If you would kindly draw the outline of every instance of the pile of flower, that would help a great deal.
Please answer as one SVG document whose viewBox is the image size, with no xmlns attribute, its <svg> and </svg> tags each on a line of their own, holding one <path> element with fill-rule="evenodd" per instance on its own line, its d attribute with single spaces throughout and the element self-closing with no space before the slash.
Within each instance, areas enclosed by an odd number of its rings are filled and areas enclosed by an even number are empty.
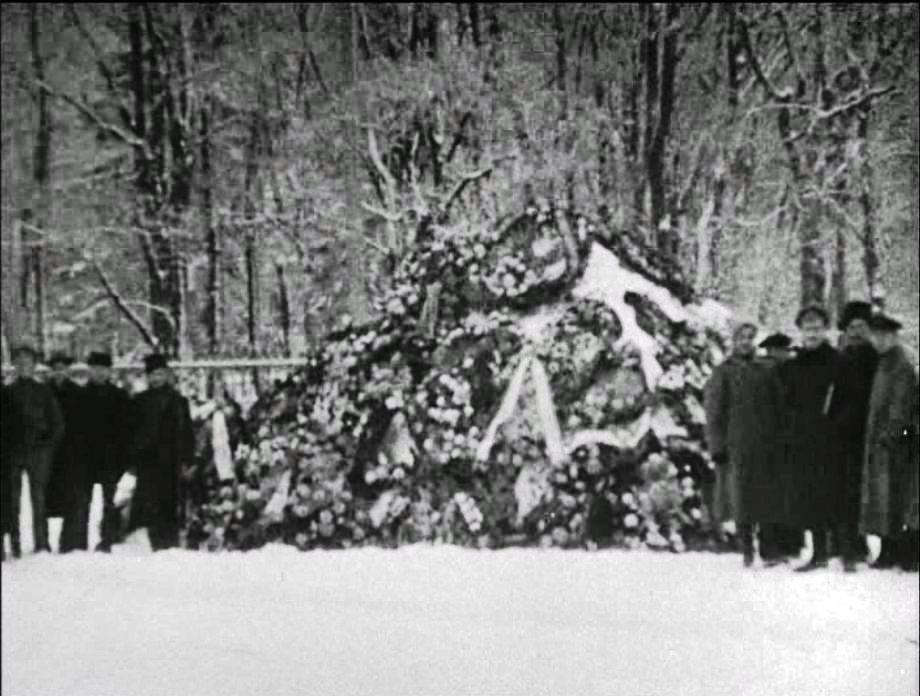
<svg viewBox="0 0 920 696">
<path fill-rule="evenodd" d="M 702 387 L 724 344 L 720 334 L 672 292 L 637 272 L 635 259 L 621 268 L 619 284 L 604 296 L 585 297 L 580 284 L 599 254 L 611 253 L 598 243 L 599 233 L 584 217 L 544 205 L 531 207 L 496 231 L 474 230 L 425 241 L 398 267 L 391 290 L 378 298 L 379 319 L 363 327 L 344 322 L 302 370 L 258 403 L 251 413 L 257 443 L 237 452 L 238 487 L 222 490 L 195 515 L 188 537 L 205 548 L 246 548 L 277 538 L 303 549 L 428 542 L 487 547 L 521 544 L 570 546 L 641 545 L 678 550 L 706 543 L 709 519 L 702 493 L 713 472 L 702 446 Z M 547 431 L 547 412 L 559 423 Z"/>
</svg>

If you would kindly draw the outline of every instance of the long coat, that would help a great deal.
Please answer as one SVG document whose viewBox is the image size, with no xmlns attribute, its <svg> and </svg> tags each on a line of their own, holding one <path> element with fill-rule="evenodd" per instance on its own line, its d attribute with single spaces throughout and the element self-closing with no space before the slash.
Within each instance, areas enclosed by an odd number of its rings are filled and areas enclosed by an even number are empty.
<svg viewBox="0 0 920 696">
<path fill-rule="evenodd" d="M 194 448 L 194 441 L 188 400 L 169 385 L 146 390 L 135 397 L 134 414 L 136 420 L 130 449 L 132 463 L 136 466 L 137 480 L 132 506 L 131 528 L 146 526 L 177 533 L 180 520 L 180 480 L 183 469 L 192 463 Z"/>
<path fill-rule="evenodd" d="M 84 389 L 70 379 L 65 379 L 59 384 L 53 382 L 49 385 L 54 393 L 62 413 L 64 424 L 64 433 L 54 452 L 51 475 L 46 493 L 47 515 L 53 517 L 60 517 L 65 515 L 73 503 L 73 491 L 82 479 L 80 470 L 81 466 L 81 448 L 80 439 L 83 428 L 83 419 L 88 413 L 83 401 Z"/>
<path fill-rule="evenodd" d="M 0 479 L 0 518 L 0 528 L 4 531 L 9 530 L 12 518 L 12 482 L 13 468 L 11 456 L 11 449 L 14 443 L 14 434 L 20 432 L 22 428 L 22 419 L 7 385 L 2 385 L 2 405 L 0 405 L 0 420 L 3 424 L 0 428 L 0 466 L 2 466 L 2 479 Z"/>
<path fill-rule="evenodd" d="M 783 506 L 779 466 L 782 461 L 778 450 L 779 437 L 782 420 L 782 386 L 774 365 L 766 361 L 731 356 L 715 369 L 705 389 L 704 398 L 707 420 L 706 429 L 708 446 L 712 454 L 726 454 L 727 462 L 719 469 L 715 516 L 722 520 L 769 522 L 779 521 Z"/>
<path fill-rule="evenodd" d="M 832 422 L 837 446 L 843 467 L 843 494 L 839 499 L 840 517 L 855 524 L 859 516 L 861 493 L 861 480 L 865 447 L 865 432 L 873 380 L 878 362 L 878 355 L 869 343 L 845 347 L 841 352 L 828 414 Z"/>
<path fill-rule="evenodd" d="M 110 383 L 90 383 L 85 387 L 83 398 L 86 410 L 80 446 L 81 469 L 86 483 L 115 483 L 127 467 L 127 451 L 130 443 L 132 403 L 126 391 Z"/>
<path fill-rule="evenodd" d="M 918 376 L 902 348 L 897 346 L 880 356 L 870 398 L 866 432 L 866 443 L 862 485 L 860 525 L 860 533 L 887 536 L 898 533 L 905 527 L 918 530 L 917 510 L 918 446 L 918 410 Z"/>
<path fill-rule="evenodd" d="M 833 394 L 831 388 L 839 367 L 839 353 L 827 343 L 823 343 L 814 350 L 800 349 L 796 357 L 786 362 L 783 369 L 788 420 L 787 447 L 787 464 L 789 476 L 785 483 L 786 495 L 786 523 L 812 529 L 833 526 L 842 521 L 840 500 L 844 498 L 845 469 L 836 440 L 833 425 L 828 415 Z"/>
</svg>

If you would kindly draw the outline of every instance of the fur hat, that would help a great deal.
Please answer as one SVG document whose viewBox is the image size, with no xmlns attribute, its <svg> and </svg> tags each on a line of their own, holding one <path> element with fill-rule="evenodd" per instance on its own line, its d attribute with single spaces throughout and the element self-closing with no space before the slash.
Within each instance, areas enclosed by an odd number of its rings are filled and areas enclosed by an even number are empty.
<svg viewBox="0 0 920 696">
<path fill-rule="evenodd" d="M 95 351 L 90 353 L 87 359 L 87 365 L 91 366 L 112 367 L 113 362 L 111 354 L 109 353 L 99 351 Z"/>
<path fill-rule="evenodd" d="M 30 354 L 34 361 L 39 361 L 40 355 L 36 348 L 31 343 L 22 342 L 11 347 L 11 359 L 15 360 L 20 354 Z"/>
<path fill-rule="evenodd" d="M 838 322 L 838 329 L 845 330 L 852 321 L 859 319 L 868 322 L 872 314 L 872 304 L 862 301 L 852 301 L 845 304 Z"/>
<path fill-rule="evenodd" d="M 823 322 L 826 327 L 830 324 L 828 312 L 819 305 L 810 305 L 801 309 L 798 313 L 795 320 L 795 324 L 797 327 L 801 327 L 801 323 L 807 318 L 811 316 L 819 317 Z"/>
<path fill-rule="evenodd" d="M 758 346 L 766 349 L 773 348 L 788 349 L 792 343 L 792 339 L 787 335 L 780 332 L 772 334 L 765 338 Z"/>
<path fill-rule="evenodd" d="M 74 362 L 73 358 L 62 351 L 53 352 L 47 361 L 49 366 L 53 367 L 56 365 L 70 366 Z"/>
<path fill-rule="evenodd" d="M 157 353 L 147 355 L 144 359 L 145 371 L 148 375 L 149 374 L 159 369 L 167 368 L 168 366 L 166 357 L 164 355 Z"/>
<path fill-rule="evenodd" d="M 902 328 L 903 323 L 895 318 L 882 312 L 879 312 L 871 315 L 868 321 L 869 326 L 873 331 L 886 332 L 890 333 L 895 332 Z"/>
</svg>

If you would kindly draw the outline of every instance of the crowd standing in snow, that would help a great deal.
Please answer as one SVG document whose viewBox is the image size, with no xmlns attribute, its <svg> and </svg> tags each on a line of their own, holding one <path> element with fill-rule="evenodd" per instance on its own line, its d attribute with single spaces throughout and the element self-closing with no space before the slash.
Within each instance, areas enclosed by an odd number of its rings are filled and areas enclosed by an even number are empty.
<svg viewBox="0 0 920 696">
<path fill-rule="evenodd" d="M 802 309 L 795 322 L 801 333 L 801 344 L 792 355 L 788 336 L 772 335 L 760 345 L 769 353 L 765 359 L 755 357 L 756 325 L 742 322 L 734 331 L 732 355 L 716 368 L 706 388 L 707 440 L 718 471 L 716 518 L 736 521 L 745 567 L 755 563 L 754 528 L 759 529 L 760 554 L 767 566 L 779 563 L 798 551 L 804 530 L 812 531 L 813 552 L 808 562 L 795 568 L 802 573 L 826 566 L 832 548 L 843 557 L 845 571 L 855 572 L 857 561 L 866 555 L 865 539 L 868 534 L 882 538 L 882 550 L 874 566 L 916 569 L 918 552 L 918 376 L 897 338 L 901 323 L 864 302 L 848 302 L 840 318 L 841 347 L 835 350 L 827 340 L 829 318 L 824 308 L 813 306 Z"/>
<path fill-rule="evenodd" d="M 109 551 L 125 532 L 146 526 L 153 550 L 177 547 L 184 501 L 180 483 L 192 460 L 193 438 L 189 403 L 174 387 L 165 357 L 154 353 L 145 359 L 148 388 L 131 398 L 126 391 L 112 383 L 112 360 L 109 354 L 94 351 L 85 364 L 73 365 L 71 357 L 57 353 L 49 359 L 50 374 L 47 384 L 34 378 L 39 353 L 30 345 L 19 345 L 11 351 L 17 373 L 14 380 L 3 388 L 3 532 L 10 535 L 12 556 L 20 557 L 19 504 L 23 471 L 29 475 L 35 552 L 50 552 L 48 517 L 64 518 L 58 548 L 61 553 L 87 549 L 89 512 L 94 483 L 102 484 L 103 514 L 97 551 Z M 127 525 L 116 505 L 117 485 L 127 471 L 136 481 Z"/>
<path fill-rule="evenodd" d="M 152 546 L 248 550 L 276 540 L 308 549 L 429 542 L 489 548 L 528 544 L 566 548 L 646 547 L 677 551 L 742 546 L 747 564 L 754 563 L 757 536 L 762 558 L 770 565 L 796 554 L 809 528 L 817 549 L 807 569 L 824 566 L 831 539 L 853 568 L 865 533 L 886 537 L 881 566 L 895 559 L 907 566 L 916 547 L 916 378 L 895 338 L 897 323 L 856 303 L 845 312 L 846 341 L 840 352 L 827 345 L 827 313 L 808 307 L 797 318 L 803 341 L 793 357 L 789 340 L 775 335 L 762 344 L 767 358 L 755 358 L 755 325 L 740 326 L 735 333 L 734 354 L 723 363 L 730 310 L 709 299 L 699 303 L 678 270 L 661 265 L 640 238 L 591 222 L 576 211 L 544 201 L 532 204 L 496 229 L 484 226 L 439 236 L 422 226 L 417 247 L 400 262 L 388 286 L 375 300 L 376 317 L 360 326 L 346 320 L 317 346 L 303 367 L 261 395 L 245 420 L 226 394 L 193 406 L 175 390 L 173 372 L 158 354 L 146 359 L 147 390 L 130 397 L 111 384 L 111 356 L 93 355 L 84 368 L 54 356 L 51 388 L 34 379 L 36 351 L 16 349 L 17 379 L 4 392 L 4 484 L 4 520 L 18 554 L 18 495 L 22 472 L 30 474 L 38 551 L 49 549 L 45 519 L 54 512 L 65 516 L 61 551 L 86 548 L 89 493 L 101 483 L 105 510 L 99 550 L 105 551 L 128 529 L 146 526 Z M 70 386 L 68 373 L 93 371 L 89 388 Z M 127 525 L 119 506 L 130 497 Z"/>
</svg>

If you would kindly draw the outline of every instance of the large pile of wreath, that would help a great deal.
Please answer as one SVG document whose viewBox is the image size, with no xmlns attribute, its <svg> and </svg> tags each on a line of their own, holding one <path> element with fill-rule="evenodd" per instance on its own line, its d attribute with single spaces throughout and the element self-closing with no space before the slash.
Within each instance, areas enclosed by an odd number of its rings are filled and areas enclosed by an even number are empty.
<svg viewBox="0 0 920 696">
<path fill-rule="evenodd" d="M 712 470 L 702 446 L 702 386 L 713 364 L 722 358 L 724 310 L 716 304 L 689 304 L 690 295 L 664 286 L 637 261 L 634 244 L 625 262 L 612 250 L 618 248 L 585 217 L 546 205 L 533 205 L 499 229 L 428 237 L 397 268 L 391 289 L 378 300 L 379 319 L 365 326 L 342 325 L 309 360 L 309 364 L 256 405 L 250 417 L 253 440 L 236 448 L 234 477 L 214 484 L 187 519 L 187 544 L 204 548 L 252 548 L 277 538 L 303 549 L 428 542 L 493 547 L 514 544 L 651 546 L 678 550 L 705 542 L 710 527 L 702 493 Z"/>
</svg>

